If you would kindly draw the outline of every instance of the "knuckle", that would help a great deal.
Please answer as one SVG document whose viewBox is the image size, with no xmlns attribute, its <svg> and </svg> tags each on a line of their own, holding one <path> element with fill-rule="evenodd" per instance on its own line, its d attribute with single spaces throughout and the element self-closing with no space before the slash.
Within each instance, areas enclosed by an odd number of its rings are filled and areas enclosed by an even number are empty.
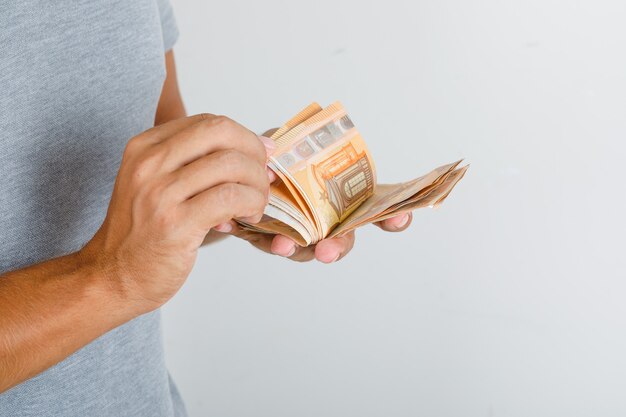
<svg viewBox="0 0 626 417">
<path fill-rule="evenodd" d="M 166 196 L 165 191 L 166 188 L 162 182 L 156 182 L 148 187 L 144 187 L 138 194 L 138 196 L 142 202 L 149 212 L 155 213 L 157 215 L 163 212 L 165 207 L 169 206 Z"/>
<path fill-rule="evenodd" d="M 142 159 L 146 165 L 155 170 L 163 161 L 166 157 L 169 150 L 167 146 L 156 145 L 145 151 L 142 157 Z"/>
<path fill-rule="evenodd" d="M 241 193 L 240 189 L 237 184 L 231 183 L 220 185 L 219 189 L 218 196 L 220 203 L 226 206 L 232 206 L 236 202 L 240 201 Z"/>
<path fill-rule="evenodd" d="M 127 157 L 135 155 L 143 146 L 143 138 L 140 136 L 135 136 L 128 141 L 125 147 L 123 155 Z"/>
<path fill-rule="evenodd" d="M 174 210 L 159 210 L 155 216 L 155 222 L 158 229 L 166 234 L 171 233 L 177 226 L 178 220 L 177 222 L 176 214 Z"/>
<path fill-rule="evenodd" d="M 132 185 L 136 186 L 140 186 L 145 183 L 145 182 L 150 175 L 150 169 L 146 161 L 139 161 L 134 167 L 131 173 L 131 177 L 130 181 Z"/>
<path fill-rule="evenodd" d="M 268 152 L 265 146 L 261 140 L 259 139 L 258 139 L 253 141 L 253 146 L 255 154 L 262 160 L 265 160 L 267 156 Z"/>
<path fill-rule="evenodd" d="M 257 204 L 256 211 L 262 215 L 267 205 L 267 198 L 263 195 L 261 194 L 258 199 L 257 202 Z"/>
<path fill-rule="evenodd" d="M 210 113 L 201 113 L 199 114 L 198 115 L 199 119 L 203 121 L 207 121 L 210 120 L 215 117 L 215 115 Z"/>
<path fill-rule="evenodd" d="M 131 182 L 137 185 L 142 184 L 150 178 L 154 173 L 155 169 L 160 163 L 160 159 L 158 154 L 153 151 L 149 151 L 137 159 L 132 170 L 132 177 Z"/>
<path fill-rule="evenodd" d="M 218 156 L 219 162 L 229 168 L 234 169 L 240 168 L 245 166 L 245 160 L 244 156 L 239 152 L 235 150 L 230 149 L 226 150 L 220 152 Z"/>
<path fill-rule="evenodd" d="M 224 132 L 229 132 L 235 127 L 236 123 L 231 119 L 226 116 L 222 115 L 214 115 L 208 122 L 211 127 L 217 128 Z"/>
<path fill-rule="evenodd" d="M 263 215 L 266 205 L 266 199 L 264 195 L 260 193 L 255 192 L 253 197 L 251 198 L 248 206 L 246 211 L 246 216 L 256 219 L 258 222 Z"/>
<path fill-rule="evenodd" d="M 214 135 L 217 137 L 228 135 L 235 124 L 232 120 L 225 116 L 208 114 L 209 113 L 202 113 L 200 122 L 195 125 L 194 128 L 199 134 L 206 135 Z"/>
</svg>

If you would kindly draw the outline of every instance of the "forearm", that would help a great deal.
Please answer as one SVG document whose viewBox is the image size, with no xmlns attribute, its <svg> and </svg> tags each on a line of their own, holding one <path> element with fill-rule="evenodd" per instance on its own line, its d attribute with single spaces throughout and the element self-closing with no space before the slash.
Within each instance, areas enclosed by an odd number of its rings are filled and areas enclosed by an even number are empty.
<svg viewBox="0 0 626 417">
<path fill-rule="evenodd" d="M 173 100 L 162 95 L 159 103 L 155 117 L 155 126 L 163 124 L 176 119 L 182 118 L 187 116 L 186 111 L 183 104 L 181 100 Z"/>
<path fill-rule="evenodd" d="M 105 277 L 103 271 L 83 260 L 79 254 L 72 254 L 0 276 L 0 392 L 34 376 L 62 360 L 101 335 L 140 314 L 133 310 L 132 303 L 124 303 L 124 292 Z"/>
</svg>

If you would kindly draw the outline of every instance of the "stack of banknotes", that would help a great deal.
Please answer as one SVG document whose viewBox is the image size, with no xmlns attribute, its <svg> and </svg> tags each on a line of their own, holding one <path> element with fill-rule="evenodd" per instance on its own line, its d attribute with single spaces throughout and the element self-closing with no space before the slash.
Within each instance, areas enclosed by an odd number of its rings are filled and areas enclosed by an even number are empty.
<svg viewBox="0 0 626 417">
<path fill-rule="evenodd" d="M 285 235 L 301 246 L 312 245 L 325 238 L 340 236 L 364 225 L 423 207 L 435 207 L 441 204 L 464 175 L 469 166 L 459 167 L 460 161 L 441 166 L 418 178 L 398 184 L 377 184 L 374 162 L 365 142 L 340 103 L 336 102 L 324 109 L 314 102 L 296 115 L 271 136 L 277 147 L 270 157 L 268 167 L 276 173 L 278 180 L 271 185 L 269 203 L 260 222 L 256 224 L 240 223 L 245 229 L 256 232 Z"/>
</svg>

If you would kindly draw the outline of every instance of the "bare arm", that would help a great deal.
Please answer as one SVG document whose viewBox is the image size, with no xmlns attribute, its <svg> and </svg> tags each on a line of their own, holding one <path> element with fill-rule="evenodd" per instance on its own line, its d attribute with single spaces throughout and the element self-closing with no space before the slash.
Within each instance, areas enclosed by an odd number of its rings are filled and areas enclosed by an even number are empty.
<svg viewBox="0 0 626 417">
<path fill-rule="evenodd" d="M 155 125 L 159 125 L 186 116 L 186 111 L 181 97 L 177 79 L 175 58 L 172 49 L 165 54 L 166 76 L 155 116 Z"/>
<path fill-rule="evenodd" d="M 77 254 L 72 254 L 0 276 L 0 392 L 45 370 L 101 335 L 140 314 L 141 310 L 135 309 L 122 290 L 116 287 L 113 280 L 108 280 L 102 271 Z M 186 116 L 176 80 L 174 56 L 171 50 L 166 55 L 167 76 L 157 110 L 155 124 L 162 124 L 170 120 Z"/>
<path fill-rule="evenodd" d="M 0 275 L 0 393 L 34 376 L 60 361 L 106 332 L 142 314 L 154 310 L 171 298 L 184 282 L 197 256 L 197 249 L 212 228 L 236 217 L 258 221 L 268 200 L 269 180 L 265 172 L 266 150 L 256 135 L 228 118 L 207 114 L 185 117 L 172 70 L 168 73 L 156 118 L 159 125 L 131 139 L 124 153 L 105 220 L 98 232 L 79 252 Z M 173 56 L 168 54 L 168 71 L 173 63 Z"/>
<path fill-rule="evenodd" d="M 76 253 L 0 276 L 0 392 L 43 371 L 103 334 L 141 313 L 132 303 L 125 299 L 125 294 L 112 280 L 108 281 L 101 271 Z"/>
</svg>

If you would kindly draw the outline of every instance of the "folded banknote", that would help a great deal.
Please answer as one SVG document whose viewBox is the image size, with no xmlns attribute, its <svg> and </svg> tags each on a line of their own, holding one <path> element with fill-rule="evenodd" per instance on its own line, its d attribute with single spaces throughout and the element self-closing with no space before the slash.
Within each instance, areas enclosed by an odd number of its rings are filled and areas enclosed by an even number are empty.
<svg viewBox="0 0 626 417">
<path fill-rule="evenodd" d="M 337 101 L 324 109 L 316 103 L 311 104 L 287 122 L 272 135 L 276 148 L 270 157 L 268 165 L 279 178 L 271 185 L 269 203 L 260 222 L 255 224 L 240 222 L 244 229 L 256 232 L 286 235 L 302 246 L 308 246 L 328 237 L 340 236 L 364 225 L 423 207 L 435 207 L 442 203 L 467 171 L 468 166 L 459 167 L 460 161 L 441 166 L 418 178 L 398 184 L 377 184 L 374 162 L 365 142 L 341 104 Z"/>
</svg>

